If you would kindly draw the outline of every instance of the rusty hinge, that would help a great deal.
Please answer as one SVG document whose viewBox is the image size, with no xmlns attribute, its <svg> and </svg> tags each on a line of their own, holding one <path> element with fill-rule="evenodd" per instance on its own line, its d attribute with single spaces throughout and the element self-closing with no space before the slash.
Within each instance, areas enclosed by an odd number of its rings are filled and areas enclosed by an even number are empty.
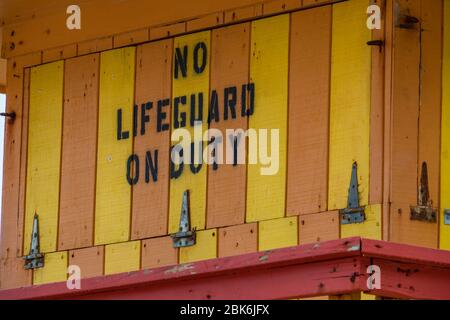
<svg viewBox="0 0 450 320">
<path fill-rule="evenodd" d="M 365 221 L 365 212 L 363 207 L 360 207 L 359 202 L 358 180 L 357 175 L 357 163 L 355 162 L 352 167 L 351 179 L 348 194 L 348 208 L 340 210 L 341 218 L 341 224 L 344 225 L 362 223 Z"/>
<path fill-rule="evenodd" d="M 445 209 L 444 212 L 444 225 L 450 226 L 450 209 Z"/>
<path fill-rule="evenodd" d="M 377 46 L 379 47 L 379 51 L 382 52 L 382 49 L 384 45 L 385 44 L 383 40 L 372 40 L 367 42 L 367 45 L 372 46 Z"/>
<path fill-rule="evenodd" d="M 28 255 L 24 257 L 25 261 L 24 269 L 28 270 L 41 268 L 44 267 L 44 255 L 40 253 L 39 232 L 39 227 L 38 216 L 35 212 L 33 223 L 32 235 L 31 242 L 30 251 Z"/>
<path fill-rule="evenodd" d="M 195 245 L 196 241 L 196 229 L 190 230 L 190 217 L 189 194 L 189 190 L 186 190 L 183 194 L 181 212 L 179 230 L 177 233 L 171 235 L 173 242 L 173 248 L 187 247 Z"/>
<path fill-rule="evenodd" d="M 430 200 L 429 191 L 428 176 L 427 163 L 423 161 L 418 196 L 418 206 L 411 206 L 411 217 L 410 215 L 411 220 L 421 221 L 433 223 L 437 223 L 437 210 L 432 207 L 432 201 Z"/>
<path fill-rule="evenodd" d="M 9 113 L 5 112 L 1 113 L 0 112 L 0 116 L 7 118 L 9 118 L 9 122 L 13 123 L 16 118 L 16 113 L 14 112 Z"/>
<path fill-rule="evenodd" d="M 395 2 L 394 9 L 395 25 L 397 28 L 404 29 L 414 29 L 416 25 L 420 23 L 420 20 L 416 17 L 410 15 L 409 10 L 401 10 L 398 2 Z"/>
</svg>

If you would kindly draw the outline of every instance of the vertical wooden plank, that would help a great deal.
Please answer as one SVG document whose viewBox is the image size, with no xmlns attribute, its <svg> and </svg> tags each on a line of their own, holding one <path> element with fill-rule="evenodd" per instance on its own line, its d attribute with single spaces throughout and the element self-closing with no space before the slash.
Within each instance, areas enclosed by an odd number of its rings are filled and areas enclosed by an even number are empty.
<svg viewBox="0 0 450 320">
<path fill-rule="evenodd" d="M 333 5 L 332 56 L 331 79 L 330 141 L 328 210 L 342 209 L 347 206 L 348 190 L 353 162 L 358 162 L 358 177 L 360 197 L 360 205 L 368 205 L 369 183 L 370 106 L 371 92 L 371 48 L 366 44 L 371 38 L 371 33 L 366 25 L 368 0 L 353 0 Z"/>
<path fill-rule="evenodd" d="M 316 213 L 326 211 L 327 207 L 328 148 L 330 76 L 331 28 L 331 6 L 302 11 L 291 14 L 290 64 L 289 79 L 289 129 L 288 152 L 287 201 L 287 216 Z"/>
<path fill-rule="evenodd" d="M 104 274 L 107 275 L 128 272 L 140 270 L 140 268 L 141 241 L 131 241 L 122 243 L 106 245 L 105 248 L 105 269 Z"/>
<path fill-rule="evenodd" d="M 165 235 L 167 231 L 168 216 L 169 176 L 170 119 L 170 105 L 162 105 L 163 100 L 170 98 L 171 87 L 172 40 L 164 40 L 137 47 L 136 87 L 136 104 L 138 108 L 138 123 L 142 123 L 142 107 L 149 117 L 149 122 L 145 127 L 138 130 L 137 135 L 134 139 L 134 153 L 140 158 L 140 173 L 138 183 L 133 186 L 132 215 L 132 239 L 139 239 Z M 147 151 L 151 156 L 151 160 L 157 164 L 157 173 L 156 182 L 150 171 L 146 173 Z M 166 119 L 161 122 L 161 128 L 158 130 L 158 109 L 166 114 Z M 151 110 L 145 110 L 150 102 Z M 145 179 L 148 173 L 149 181 Z"/>
<path fill-rule="evenodd" d="M 298 217 L 290 217 L 288 218 L 284 218 L 259 222 L 259 227 L 258 234 L 259 240 L 258 247 L 259 251 L 272 250 L 274 249 L 290 247 L 298 245 Z"/>
<path fill-rule="evenodd" d="M 190 125 L 191 113 L 191 96 L 195 94 L 196 102 L 196 118 L 199 118 L 198 109 L 199 93 L 203 93 L 202 134 L 207 128 L 207 110 L 209 90 L 210 40 L 210 31 L 205 31 L 175 38 L 174 41 L 174 55 L 177 48 L 183 53 L 184 47 L 187 46 L 187 76 L 183 77 L 181 70 L 176 78 L 174 70 L 172 81 L 172 95 L 174 103 L 173 111 L 175 111 L 175 98 L 186 96 L 186 104 L 179 103 L 179 114 L 177 120 L 175 112 L 172 113 L 172 130 L 176 130 L 175 123 L 179 121 L 182 127 L 182 118 L 181 113 L 185 111 L 186 117 L 186 125 L 185 129 L 189 131 L 193 140 L 194 126 Z M 171 179 L 170 184 L 169 225 L 169 233 L 178 232 L 183 192 L 190 189 L 190 203 L 191 227 L 199 229 L 205 229 L 206 203 L 206 193 L 207 173 L 206 164 L 202 163 L 199 171 L 191 170 L 190 165 L 185 165 L 181 176 Z M 205 68 L 198 75 L 194 69 L 193 59 L 195 46 L 202 41 L 206 48 L 206 55 Z M 199 56 L 200 61 L 199 65 L 202 65 L 201 52 Z M 199 141 L 197 141 L 195 150 L 198 150 Z M 196 169 L 201 165 L 192 164 Z M 172 145 L 178 144 L 176 140 Z"/>
<path fill-rule="evenodd" d="M 365 208 L 366 222 L 359 224 L 341 225 L 341 238 L 362 237 L 367 239 L 380 240 L 382 239 L 382 205 L 370 205 Z"/>
<path fill-rule="evenodd" d="M 249 120 L 249 129 L 279 129 L 279 163 L 278 172 L 273 175 L 262 175 L 260 169 L 264 167 L 261 163 L 248 165 L 247 192 L 247 205 L 246 222 L 252 222 L 283 217 L 285 213 L 286 177 L 286 150 L 287 146 L 288 68 L 289 46 L 289 15 L 282 15 L 252 22 L 252 31 L 251 40 L 252 46 L 250 66 L 250 81 L 255 83 L 255 111 Z"/>
<path fill-rule="evenodd" d="M 109 51 L 101 53 L 100 76 L 99 112 L 97 160 L 96 191 L 95 222 L 95 245 L 124 241 L 129 240 L 131 207 L 131 188 L 126 179 L 126 170 L 127 160 L 132 151 L 132 138 L 118 140 L 118 110 L 122 108 L 122 130 L 132 134 L 132 113 L 134 96 L 135 48 L 131 47 Z"/>
<path fill-rule="evenodd" d="M 444 48 L 443 53 L 443 81 L 442 86 L 443 90 L 442 105 L 442 133 L 441 170 L 441 207 L 440 232 L 440 248 L 446 250 L 450 250 L 450 226 L 444 225 L 443 212 L 444 209 L 450 209 L 450 90 L 447 89 L 450 88 L 450 0 L 444 0 L 444 31 L 443 44 Z"/>
<path fill-rule="evenodd" d="M 15 112 L 17 116 L 13 123 L 5 122 L 4 141 L 4 152 L 2 198 L 2 216 L 0 238 L 0 289 L 6 289 L 30 285 L 32 281 L 32 272 L 23 269 L 23 259 L 16 257 L 21 255 L 23 242 L 17 239 L 23 240 L 24 200 L 25 191 L 20 188 L 25 184 L 26 160 L 26 143 L 23 147 L 22 140 L 23 124 L 24 109 L 28 115 L 28 92 L 24 97 L 23 90 L 29 86 L 29 70 L 25 78 L 24 68 L 32 64 L 38 64 L 41 60 L 41 52 L 16 58 L 12 58 L 7 61 L 7 83 L 6 112 Z"/>
<path fill-rule="evenodd" d="M 22 121 L 21 145 L 20 158 L 20 169 L 19 192 L 18 217 L 17 226 L 17 257 L 23 257 L 23 235 L 24 231 L 25 209 L 26 190 L 27 168 L 27 160 L 28 138 L 28 119 L 29 111 L 30 91 L 31 69 L 27 67 L 24 71 L 23 98 Z"/>
<path fill-rule="evenodd" d="M 373 46 L 371 52 L 371 102 L 370 125 L 370 170 L 369 193 L 369 204 L 381 204 L 383 200 L 383 145 L 384 97 L 384 72 L 386 45 L 382 47 Z M 383 40 L 386 44 L 385 36 L 386 26 L 385 28 L 386 14 L 386 0 L 372 0 L 372 3 L 378 5 L 381 9 L 381 14 L 382 20 L 381 25 L 381 29 L 374 29 L 372 32 L 372 40 Z"/>
<path fill-rule="evenodd" d="M 159 238 L 147 239 L 142 241 L 142 251 L 141 255 L 142 265 L 142 269 L 147 269 L 160 267 L 174 265 L 178 264 L 178 249 L 173 248 L 173 242 L 171 237 L 161 237 Z"/>
<path fill-rule="evenodd" d="M 330 212 L 326 212 L 315 214 L 306 215 L 302 215 L 299 219 L 299 245 L 308 244 L 318 242 L 324 242 L 339 239 L 340 237 L 340 228 L 339 211 L 332 211 Z"/>
<path fill-rule="evenodd" d="M 246 23 L 213 30 L 212 37 L 211 80 L 211 90 L 216 90 L 219 104 L 219 122 L 213 120 L 210 124 L 210 128 L 220 130 L 224 140 L 222 145 L 224 150 L 223 155 L 226 160 L 226 144 L 230 138 L 226 134 L 226 129 L 240 129 L 247 130 L 247 117 L 242 117 L 239 111 L 242 104 L 242 95 L 238 93 L 241 91 L 242 85 L 247 84 L 249 76 L 250 24 Z M 245 215 L 246 171 L 246 165 L 219 164 L 218 169 L 214 170 L 213 166 L 208 166 L 208 190 L 207 213 L 207 228 L 235 225 L 244 223 Z M 238 94 L 235 119 L 232 115 L 226 121 L 222 111 L 224 107 L 224 90 L 231 87 L 235 87 Z"/>
<path fill-rule="evenodd" d="M 197 232 L 196 237 L 196 245 L 189 247 L 180 248 L 179 255 L 179 263 L 181 264 L 186 263 L 217 258 L 217 229 L 210 229 Z"/>
<path fill-rule="evenodd" d="M 95 180 L 96 160 L 97 134 L 99 54 L 94 54 L 67 60 L 65 66 L 64 106 L 63 125 L 60 203 L 58 246 L 59 250 L 64 250 L 89 246 L 93 245 Z"/>
<path fill-rule="evenodd" d="M 425 71 L 430 80 L 436 78 L 434 64 L 431 60 L 436 53 L 435 49 L 429 49 L 435 32 L 439 32 L 431 20 L 441 19 L 439 17 L 427 18 L 425 12 L 429 11 L 425 6 L 421 8 L 421 0 L 399 1 L 399 11 L 420 18 L 421 22 L 412 29 L 402 29 L 397 27 L 395 31 L 396 46 L 394 50 L 393 115 L 392 148 L 392 202 L 390 224 L 390 241 L 435 248 L 438 242 L 437 224 L 410 220 L 410 206 L 417 204 L 419 179 L 418 174 L 421 169 L 420 161 L 425 155 L 419 151 L 425 143 L 429 143 L 431 149 L 435 148 L 436 141 L 420 142 L 419 134 L 421 129 L 428 120 L 421 120 L 422 114 L 420 110 L 422 103 L 424 108 L 430 110 L 437 107 L 428 104 L 435 99 L 422 90 L 436 90 L 436 88 L 429 88 L 427 84 L 420 90 L 425 80 L 421 81 L 421 67 L 430 69 L 430 75 Z M 436 201 L 438 189 L 434 187 L 432 191 L 435 195 L 432 199 Z M 435 118 L 436 110 L 431 115 L 427 115 L 424 119 Z M 428 22 L 429 29 L 421 31 Z M 438 166 L 434 155 L 433 166 Z M 427 167 L 435 172 L 437 168 Z M 436 91 L 430 95 L 435 95 Z M 425 47 L 425 41 L 428 43 Z M 432 126 L 436 126 L 435 122 Z"/>
<path fill-rule="evenodd" d="M 240 255 L 250 253 L 257 252 L 258 232 L 258 227 L 257 223 L 251 223 L 249 224 L 245 224 L 229 227 L 219 229 L 218 249 L 218 253 L 219 257 L 223 257 Z"/>
<path fill-rule="evenodd" d="M 29 252 L 33 220 L 35 213 L 39 214 L 40 247 L 41 252 L 51 252 L 57 249 L 58 214 L 59 204 L 60 171 L 63 103 L 63 88 L 64 62 L 60 61 L 32 68 L 31 77 L 28 140 L 28 151 L 25 220 L 24 245 L 24 251 Z"/>
<path fill-rule="evenodd" d="M 33 285 L 40 285 L 48 283 L 52 283 L 66 281 L 67 277 L 67 271 L 68 263 L 67 251 L 62 252 L 55 252 L 46 254 L 44 260 L 44 268 L 36 269 L 33 274 Z"/>
<path fill-rule="evenodd" d="M 69 251 L 69 266 L 75 265 L 80 267 L 81 274 L 81 279 L 96 277 L 103 275 L 104 265 L 104 246 L 99 246 L 97 247 L 91 247 Z"/>
</svg>

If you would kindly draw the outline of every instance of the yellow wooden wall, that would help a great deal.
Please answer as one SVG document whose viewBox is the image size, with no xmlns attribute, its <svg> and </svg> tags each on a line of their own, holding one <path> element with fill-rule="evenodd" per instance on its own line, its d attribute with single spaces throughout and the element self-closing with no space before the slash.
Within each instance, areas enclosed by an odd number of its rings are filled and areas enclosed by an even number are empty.
<svg viewBox="0 0 450 320">
<path fill-rule="evenodd" d="M 25 232 L 22 242 L 26 253 L 29 248 L 32 219 L 35 211 L 39 213 L 41 228 L 41 249 L 46 253 L 46 267 L 34 272 L 34 284 L 65 280 L 68 260 L 81 256 L 87 265 L 102 264 L 92 274 L 110 274 L 138 270 L 145 267 L 190 262 L 215 258 L 223 252 L 230 255 L 289 247 L 307 242 L 329 240 L 341 237 L 362 236 L 366 238 L 381 239 L 382 215 L 382 203 L 369 203 L 371 111 L 371 81 L 373 72 L 371 48 L 365 43 L 373 36 L 366 26 L 368 0 L 352 0 L 331 5 L 329 20 L 322 26 L 331 28 L 328 34 L 331 47 L 320 60 L 330 64 L 329 113 L 329 140 L 324 148 L 329 150 L 328 175 L 324 174 L 326 189 L 328 206 L 299 217 L 286 212 L 287 180 L 289 169 L 287 161 L 288 143 L 289 95 L 289 90 L 295 90 L 295 84 L 289 83 L 290 35 L 296 31 L 291 24 L 291 13 L 286 13 L 248 22 L 250 43 L 249 58 L 249 79 L 255 86 L 255 113 L 248 118 L 248 127 L 252 129 L 279 129 L 279 167 L 276 175 L 261 175 L 261 169 L 267 165 L 247 164 L 245 225 L 226 225 L 219 228 L 206 229 L 208 189 L 206 163 L 197 174 L 191 172 L 189 165 L 184 165 L 182 177 L 169 181 L 168 215 L 168 234 L 178 231 L 183 191 L 190 190 L 191 227 L 197 228 L 197 242 L 195 246 L 178 250 L 171 247 L 171 239 L 167 236 L 135 240 L 130 233 L 132 222 L 132 189 L 125 176 L 127 159 L 134 152 L 133 137 L 133 106 L 135 102 L 135 69 L 142 62 L 136 59 L 136 46 L 127 46 L 106 51 L 100 48 L 99 87 L 95 196 L 94 244 L 92 256 L 82 251 L 89 248 L 73 248 L 73 257 L 66 251 L 57 252 L 57 242 L 62 121 L 63 112 L 64 60 L 31 68 L 30 109 L 28 137 Z M 170 118 L 171 133 L 175 132 L 173 105 L 175 97 L 186 96 L 186 104 L 179 106 L 180 112 L 186 112 L 187 131 L 194 132 L 190 124 L 190 95 L 202 92 L 204 96 L 202 131 L 208 128 L 207 119 L 210 88 L 210 52 L 214 52 L 211 29 L 165 39 L 172 49 L 172 70 L 176 50 L 188 47 L 187 77 L 172 75 Z M 352 164 L 358 162 L 358 175 L 361 206 L 365 207 L 367 221 L 363 224 L 340 226 L 338 210 L 346 207 Z M 204 42 L 207 49 L 206 68 L 200 75 L 193 71 L 193 49 L 198 42 Z M 122 131 L 129 131 L 129 138 L 117 139 L 117 110 L 122 109 Z M 289 124 L 300 127 L 310 119 L 299 118 Z M 149 130 L 154 130 L 156 119 L 150 119 Z M 306 108 L 316 102 L 305 100 Z M 141 156 L 141 184 L 144 160 Z"/>
</svg>

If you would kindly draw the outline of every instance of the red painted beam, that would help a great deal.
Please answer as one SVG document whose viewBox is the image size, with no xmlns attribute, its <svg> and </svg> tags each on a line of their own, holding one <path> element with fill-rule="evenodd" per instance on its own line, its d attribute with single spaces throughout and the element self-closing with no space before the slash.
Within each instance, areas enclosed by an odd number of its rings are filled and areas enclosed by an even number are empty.
<svg viewBox="0 0 450 320">
<path fill-rule="evenodd" d="M 360 238 L 333 241 L 320 244 L 309 245 L 211 260 L 168 267 L 87 279 L 81 282 L 81 290 L 71 291 L 66 288 L 66 282 L 0 291 L 0 299 L 56 299 L 123 298 L 182 299 L 234 299 L 238 297 L 242 299 L 275 299 L 293 296 L 313 296 L 317 294 L 331 294 L 353 292 L 357 287 L 351 276 L 361 268 L 357 263 L 357 259 L 360 254 Z"/>
<path fill-rule="evenodd" d="M 0 299 L 280 299 L 345 294 L 363 291 L 384 297 L 416 299 L 450 299 L 450 252 L 415 247 L 357 238 L 351 238 L 312 245 L 308 245 L 271 251 L 155 269 L 101 277 L 83 280 L 81 290 L 68 290 L 65 283 L 50 284 L 10 290 L 0 291 Z M 381 289 L 371 291 L 366 288 L 367 278 L 366 270 L 368 265 L 378 265 L 381 269 Z"/>
</svg>

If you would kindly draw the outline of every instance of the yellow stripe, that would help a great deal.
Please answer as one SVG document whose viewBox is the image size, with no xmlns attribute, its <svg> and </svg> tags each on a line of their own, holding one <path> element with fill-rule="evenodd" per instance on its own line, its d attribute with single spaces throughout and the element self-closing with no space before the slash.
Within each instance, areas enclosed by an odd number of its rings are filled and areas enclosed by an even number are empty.
<svg viewBox="0 0 450 320">
<path fill-rule="evenodd" d="M 367 16 L 366 12 L 368 0 L 353 0 L 333 5 L 332 56 L 330 135 L 329 182 L 329 210 L 341 209 L 347 206 L 348 191 L 353 161 L 358 162 L 358 176 L 361 205 L 368 205 L 369 183 L 370 106 L 371 84 L 371 48 L 366 44 L 371 38 L 371 32 L 366 25 Z"/>
<path fill-rule="evenodd" d="M 181 248 L 179 253 L 180 255 L 180 263 L 186 263 L 217 258 L 217 229 L 212 229 L 210 230 L 205 230 L 197 232 L 196 237 L 196 245 L 189 247 Z"/>
<path fill-rule="evenodd" d="M 33 285 L 66 281 L 67 277 L 68 259 L 67 252 L 55 252 L 46 254 L 44 260 L 44 267 L 34 271 L 33 280 Z"/>
<path fill-rule="evenodd" d="M 258 233 L 259 237 L 259 251 L 271 250 L 274 249 L 290 247 L 298 245 L 298 221 L 297 217 L 292 217 L 288 218 L 284 218 L 273 220 L 259 222 L 259 229 Z"/>
<path fill-rule="evenodd" d="M 130 206 L 131 188 L 126 179 L 126 162 L 132 151 L 132 115 L 134 94 L 135 48 L 125 48 L 101 53 L 101 66 L 99 108 L 98 146 L 97 167 L 96 194 L 95 229 L 95 245 L 125 241 L 129 240 L 130 218 Z M 126 140 L 117 140 L 117 111 L 121 107 L 123 117 L 122 126 L 124 131 L 129 130 L 130 138 Z"/>
<path fill-rule="evenodd" d="M 140 253 L 141 245 L 140 241 L 135 241 L 131 242 L 126 242 L 117 244 L 105 245 L 105 275 L 135 271 L 140 270 Z"/>
<path fill-rule="evenodd" d="M 249 128 L 258 129 L 279 129 L 279 172 L 274 175 L 262 176 L 260 170 L 263 166 L 259 164 L 248 164 L 247 211 L 246 221 L 251 222 L 279 218 L 285 216 L 286 171 L 287 113 L 289 28 L 289 14 L 260 20 L 252 22 L 252 29 L 251 42 L 252 46 L 250 74 L 251 81 L 255 83 L 255 112 L 249 121 Z M 267 147 L 270 151 L 270 142 Z"/>
<path fill-rule="evenodd" d="M 450 0 L 445 0 L 444 5 L 444 46 L 443 69 L 443 94 L 442 117 L 442 143 L 441 166 L 441 205 L 442 209 L 441 213 L 440 244 L 440 249 L 450 250 L 450 226 L 446 226 L 444 223 L 443 214 L 443 209 L 450 209 L 450 88 L 450 9 Z"/>
<path fill-rule="evenodd" d="M 359 237 L 363 237 L 367 239 L 382 240 L 382 205 L 372 205 L 365 208 L 366 220 L 365 222 L 361 224 L 341 225 L 341 238 Z"/>
<path fill-rule="evenodd" d="M 173 84 L 173 98 L 177 97 L 186 96 L 187 101 L 186 105 L 180 105 L 179 110 L 186 113 L 187 126 L 184 128 L 190 132 L 193 140 L 193 129 L 190 125 L 190 100 L 191 94 L 203 93 L 203 116 L 202 133 L 208 128 L 207 121 L 207 117 L 209 94 L 209 68 L 210 60 L 209 56 L 210 48 L 210 31 L 206 31 L 175 38 L 174 43 L 174 49 L 179 48 L 183 51 L 184 46 L 188 46 L 187 73 L 187 77 L 183 78 L 180 73 L 177 79 L 172 74 Z M 184 165 L 183 173 L 179 178 L 170 180 L 170 202 L 169 225 L 169 233 L 173 233 L 178 231 L 179 227 L 181 207 L 183 192 L 190 189 L 190 202 L 191 226 L 200 229 L 205 229 L 207 171 L 206 164 L 203 164 L 201 169 L 197 174 L 193 174 L 190 169 L 189 165 Z M 205 42 L 208 54 L 206 62 L 206 67 L 201 74 L 196 74 L 193 67 L 193 56 L 194 48 L 200 42 Z M 172 130 L 174 130 L 174 122 L 172 119 Z M 172 110 L 173 118 L 175 115 Z"/>
<path fill-rule="evenodd" d="M 58 214 L 59 206 L 59 192 L 62 120 L 63 84 L 63 76 L 64 62 L 61 61 L 32 68 L 31 73 L 30 104 L 29 115 L 28 144 L 28 156 L 26 198 L 25 230 L 24 237 L 24 252 L 29 253 L 33 220 L 35 212 L 39 214 L 40 248 L 42 252 L 56 251 Z"/>
</svg>

